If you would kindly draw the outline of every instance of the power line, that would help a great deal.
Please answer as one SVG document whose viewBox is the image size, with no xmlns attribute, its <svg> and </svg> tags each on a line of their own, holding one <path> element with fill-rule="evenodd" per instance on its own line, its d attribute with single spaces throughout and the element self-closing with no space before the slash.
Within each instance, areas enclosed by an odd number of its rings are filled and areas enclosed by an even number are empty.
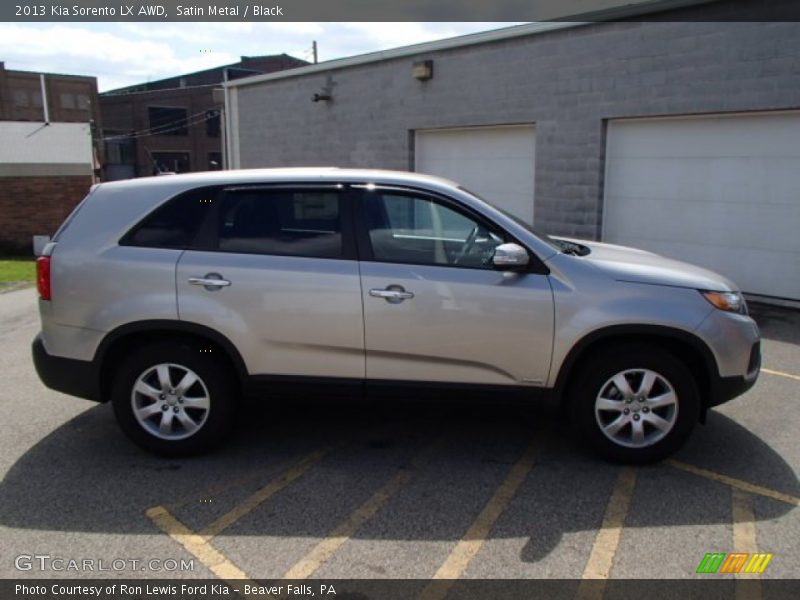
<svg viewBox="0 0 800 600">
<path fill-rule="evenodd" d="M 130 139 L 152 135 L 156 135 L 179 129 L 208 120 L 217 116 L 208 114 L 211 110 L 218 113 L 218 109 L 213 106 L 191 115 L 157 126 L 124 134 L 119 134 L 103 137 L 98 141 L 110 141 L 115 140 Z M 201 114 L 204 117 L 198 119 Z M 166 129 L 174 125 L 174 128 Z"/>
<path fill-rule="evenodd" d="M 211 107 L 203 111 L 157 126 L 124 134 L 120 134 L 108 136 L 101 139 L 105 141 L 109 140 L 133 138 L 163 133 L 170 127 L 169 131 L 182 128 L 194 123 L 203 121 L 213 117 L 207 115 L 208 111 L 215 109 Z M 194 120 L 201 115 L 205 115 L 202 119 Z"/>
</svg>

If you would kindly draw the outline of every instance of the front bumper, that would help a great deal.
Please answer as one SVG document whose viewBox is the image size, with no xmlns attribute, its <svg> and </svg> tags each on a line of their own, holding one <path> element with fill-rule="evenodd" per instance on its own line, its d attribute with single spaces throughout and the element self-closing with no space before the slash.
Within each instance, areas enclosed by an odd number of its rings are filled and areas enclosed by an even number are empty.
<svg viewBox="0 0 800 600">
<path fill-rule="evenodd" d="M 731 400 L 743 394 L 751 388 L 757 380 L 760 371 L 761 359 L 760 341 L 756 341 L 752 346 L 749 357 L 747 370 L 747 374 L 743 376 L 719 377 L 712 383 L 711 396 L 708 406 L 716 406 Z"/>
<path fill-rule="evenodd" d="M 32 345 L 32 355 L 35 368 L 40 379 L 49 388 L 70 395 L 99 402 L 103 400 L 100 390 L 99 380 L 99 370 L 93 362 L 66 358 L 48 354 L 41 333 L 34 338 Z"/>
</svg>

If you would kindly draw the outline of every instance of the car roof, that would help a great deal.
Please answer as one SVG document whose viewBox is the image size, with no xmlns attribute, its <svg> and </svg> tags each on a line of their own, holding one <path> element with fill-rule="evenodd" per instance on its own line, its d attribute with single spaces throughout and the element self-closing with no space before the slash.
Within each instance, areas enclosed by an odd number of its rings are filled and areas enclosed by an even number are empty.
<svg viewBox="0 0 800 600">
<path fill-rule="evenodd" d="M 393 170 L 343 168 L 334 167 L 303 167 L 299 168 L 280 168 L 248 169 L 162 175 L 102 183 L 100 186 L 108 191 L 120 191 L 125 188 L 134 188 L 150 187 L 176 191 L 199 186 L 265 183 L 344 182 L 373 182 L 385 184 L 412 185 L 425 185 L 435 187 L 458 187 L 458 183 L 436 176 Z"/>
</svg>

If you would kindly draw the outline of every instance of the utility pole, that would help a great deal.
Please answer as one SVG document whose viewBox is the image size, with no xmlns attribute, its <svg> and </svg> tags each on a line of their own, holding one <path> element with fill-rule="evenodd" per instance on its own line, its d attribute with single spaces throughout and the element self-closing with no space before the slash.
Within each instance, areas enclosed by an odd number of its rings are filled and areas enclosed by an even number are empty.
<svg viewBox="0 0 800 600">
<path fill-rule="evenodd" d="M 313 64 L 317 64 L 318 62 L 318 54 L 317 41 L 315 40 L 311 42 L 313 43 L 312 44 Z"/>
</svg>

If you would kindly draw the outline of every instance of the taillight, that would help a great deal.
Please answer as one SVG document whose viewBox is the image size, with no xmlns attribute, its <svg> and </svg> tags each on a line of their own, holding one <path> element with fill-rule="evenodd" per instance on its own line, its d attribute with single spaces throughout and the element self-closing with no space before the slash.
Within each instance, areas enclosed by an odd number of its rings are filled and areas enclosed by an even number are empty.
<svg viewBox="0 0 800 600">
<path fill-rule="evenodd" d="M 51 278 L 50 274 L 51 258 L 50 256 L 41 256 L 36 260 L 37 272 L 37 288 L 39 295 L 42 300 L 49 301 L 51 300 Z"/>
</svg>

